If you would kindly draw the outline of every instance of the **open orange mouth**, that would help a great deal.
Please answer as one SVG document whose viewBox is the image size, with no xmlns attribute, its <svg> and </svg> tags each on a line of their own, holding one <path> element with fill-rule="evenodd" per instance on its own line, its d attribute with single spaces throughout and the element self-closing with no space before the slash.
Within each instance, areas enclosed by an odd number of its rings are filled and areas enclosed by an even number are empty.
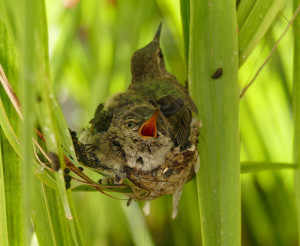
<svg viewBox="0 0 300 246">
<path fill-rule="evenodd" d="M 157 134 L 157 118 L 160 111 L 160 110 L 161 109 L 157 108 L 151 117 L 145 122 L 143 124 L 140 128 L 138 132 L 141 137 L 146 138 L 156 138 Z"/>
</svg>

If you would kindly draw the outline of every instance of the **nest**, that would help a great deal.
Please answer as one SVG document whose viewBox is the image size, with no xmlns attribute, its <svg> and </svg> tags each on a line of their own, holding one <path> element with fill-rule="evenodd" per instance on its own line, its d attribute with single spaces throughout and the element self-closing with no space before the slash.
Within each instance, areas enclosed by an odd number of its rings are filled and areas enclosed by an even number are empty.
<svg viewBox="0 0 300 246">
<path fill-rule="evenodd" d="M 102 189 L 105 188 L 105 191 L 119 192 L 129 197 L 130 200 L 151 200 L 166 194 L 173 194 L 177 191 L 181 191 L 185 183 L 189 181 L 193 177 L 195 172 L 199 169 L 199 157 L 197 148 L 198 140 L 199 120 L 194 119 L 191 124 L 191 132 L 189 140 L 189 144 L 186 148 L 174 147 L 173 151 L 167 155 L 163 164 L 149 171 L 144 171 L 140 169 L 127 166 L 125 166 L 120 170 L 116 170 L 100 162 L 97 158 L 93 150 L 78 140 L 74 132 L 72 134 L 74 144 L 78 160 L 86 166 L 101 174 L 105 177 L 104 181 L 102 180 L 98 188 Z"/>
</svg>

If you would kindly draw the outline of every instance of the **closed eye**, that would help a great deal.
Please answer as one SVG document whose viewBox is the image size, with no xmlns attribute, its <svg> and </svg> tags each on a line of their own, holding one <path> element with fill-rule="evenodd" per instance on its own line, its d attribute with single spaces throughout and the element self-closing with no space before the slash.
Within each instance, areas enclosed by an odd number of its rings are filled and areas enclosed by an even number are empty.
<svg viewBox="0 0 300 246">
<path fill-rule="evenodd" d="M 163 58 L 163 54 L 161 50 L 158 51 L 158 55 L 162 60 Z"/>
<path fill-rule="evenodd" d="M 127 127 L 132 128 L 135 124 L 132 122 L 128 122 L 127 125 Z"/>
<path fill-rule="evenodd" d="M 125 120 L 124 124 L 126 127 L 131 129 L 136 127 L 139 123 L 136 121 L 131 119 L 126 121 Z"/>
</svg>

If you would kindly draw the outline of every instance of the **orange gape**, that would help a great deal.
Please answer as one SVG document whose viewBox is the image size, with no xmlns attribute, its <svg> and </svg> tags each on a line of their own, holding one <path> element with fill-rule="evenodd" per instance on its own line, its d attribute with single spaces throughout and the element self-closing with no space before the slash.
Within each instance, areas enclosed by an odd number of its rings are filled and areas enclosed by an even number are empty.
<svg viewBox="0 0 300 246">
<path fill-rule="evenodd" d="M 158 115 L 161 109 L 157 108 L 151 117 L 145 122 L 143 124 L 140 128 L 139 131 L 139 135 L 144 138 L 156 138 L 157 134 L 157 126 L 156 124 Z"/>
</svg>

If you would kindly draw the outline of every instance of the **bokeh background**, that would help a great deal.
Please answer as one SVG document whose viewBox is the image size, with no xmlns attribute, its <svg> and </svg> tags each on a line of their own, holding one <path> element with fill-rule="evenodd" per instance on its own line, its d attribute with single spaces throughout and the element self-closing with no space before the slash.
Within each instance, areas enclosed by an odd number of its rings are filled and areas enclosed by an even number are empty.
<svg viewBox="0 0 300 246">
<path fill-rule="evenodd" d="M 183 42 L 179 1 L 169 0 L 92 0 L 85 1 L 72 0 L 46 0 L 49 32 L 50 63 L 53 86 L 69 127 L 77 131 L 87 126 L 97 105 L 115 93 L 126 90 L 130 82 L 130 59 L 135 50 L 144 46 L 151 40 L 159 23 L 163 23 L 161 42 L 168 69 L 183 83 L 187 78 L 186 65 Z M 199 212 L 197 198 L 196 182 L 195 178 L 185 186 L 176 221 L 171 219 L 172 205 L 171 195 L 154 200 L 151 204 L 151 214 L 145 217 L 142 211 L 143 202 L 133 203 L 130 207 L 126 207 L 126 201 L 113 199 L 96 192 L 79 192 L 74 194 L 78 217 L 86 245 L 201 245 Z M 277 162 L 292 163 L 293 124 L 292 113 L 292 80 L 293 42 L 292 27 L 282 40 L 269 61 L 241 101 L 240 107 L 241 161 Z M 297 245 L 297 224 L 293 193 L 293 170 L 280 170 L 241 174 L 242 182 L 242 245 Z M 239 71 L 240 88 L 248 84 L 270 52 L 275 43 L 287 25 L 292 15 L 291 1 L 287 0 L 275 22 L 251 56 Z"/>
</svg>

